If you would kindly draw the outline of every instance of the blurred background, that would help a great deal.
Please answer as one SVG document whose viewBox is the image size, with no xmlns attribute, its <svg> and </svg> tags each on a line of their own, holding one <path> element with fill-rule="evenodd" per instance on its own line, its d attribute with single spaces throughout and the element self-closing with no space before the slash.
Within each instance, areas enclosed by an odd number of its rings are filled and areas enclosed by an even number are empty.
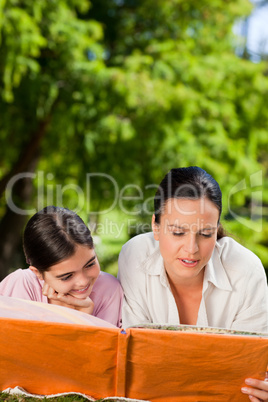
<svg viewBox="0 0 268 402">
<path fill-rule="evenodd" d="M 0 280 L 14 269 L 27 266 L 22 251 L 22 232 L 29 217 L 44 206 L 53 204 L 74 209 L 91 227 L 102 269 L 116 275 L 118 257 L 122 244 L 135 234 L 150 230 L 153 197 L 157 186 L 170 168 L 197 165 L 208 171 L 220 184 L 223 194 L 223 225 L 233 237 L 258 255 L 268 271 L 268 64 L 267 1 L 229 0 L 57 0 L 0 0 Z"/>
</svg>

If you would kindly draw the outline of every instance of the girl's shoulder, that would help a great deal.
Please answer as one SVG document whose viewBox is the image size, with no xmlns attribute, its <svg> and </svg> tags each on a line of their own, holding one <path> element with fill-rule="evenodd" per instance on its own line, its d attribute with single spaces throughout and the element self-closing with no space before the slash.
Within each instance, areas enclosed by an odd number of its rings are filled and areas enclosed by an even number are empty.
<svg viewBox="0 0 268 402">
<path fill-rule="evenodd" d="M 112 290 L 120 289 L 121 287 L 120 283 L 117 278 L 116 279 L 113 275 L 103 271 L 100 271 L 100 273 L 94 285 L 94 289 L 96 292 L 96 288 L 99 291 L 105 291 L 105 289 L 110 289 L 108 290 L 114 289 Z"/>
<path fill-rule="evenodd" d="M 33 300 L 38 301 L 43 301 L 42 288 L 42 284 L 34 273 L 29 269 L 18 269 L 7 276 L 0 284 L 0 295 L 12 297 L 16 297 L 20 298 Z"/>
<path fill-rule="evenodd" d="M 31 282 L 35 282 L 37 278 L 35 274 L 28 268 L 26 269 L 22 269 L 20 268 L 16 270 L 7 275 L 2 281 L 1 283 L 8 282 L 14 282 L 20 280 L 25 280 Z"/>
</svg>

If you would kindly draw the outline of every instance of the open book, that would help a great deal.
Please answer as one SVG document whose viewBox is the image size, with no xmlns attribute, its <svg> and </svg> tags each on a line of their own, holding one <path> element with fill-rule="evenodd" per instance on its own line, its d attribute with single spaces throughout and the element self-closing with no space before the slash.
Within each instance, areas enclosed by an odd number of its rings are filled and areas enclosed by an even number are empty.
<svg viewBox="0 0 268 402">
<path fill-rule="evenodd" d="M 208 328 L 201 328 L 185 326 L 173 326 L 149 325 L 126 329 L 98 327 L 93 326 L 39 321 L 9 318 L 0 318 L 0 390 L 20 386 L 30 393 L 47 395 L 65 392 L 77 392 L 89 395 L 96 399 L 115 396 L 158 402 L 193 402 L 248 401 L 248 397 L 239 391 L 246 377 L 264 379 L 268 360 L 268 335 Z"/>
<path fill-rule="evenodd" d="M 251 336 L 255 336 L 264 338 L 268 338 L 268 333 L 261 333 L 245 331 L 231 330 L 223 328 L 209 327 L 202 327 L 187 325 L 173 325 L 151 324 L 140 324 L 130 327 L 133 328 L 156 329 L 159 330 L 167 330 L 183 332 L 198 333 L 223 334 L 228 335 Z"/>
</svg>

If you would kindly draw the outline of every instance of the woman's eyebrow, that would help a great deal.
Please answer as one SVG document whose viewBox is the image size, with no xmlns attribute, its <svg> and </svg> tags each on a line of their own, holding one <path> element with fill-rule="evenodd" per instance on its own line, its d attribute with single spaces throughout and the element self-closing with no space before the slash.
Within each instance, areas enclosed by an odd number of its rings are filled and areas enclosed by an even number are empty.
<svg viewBox="0 0 268 402">
<path fill-rule="evenodd" d="M 168 225 L 168 228 L 173 228 L 183 230 L 189 229 L 185 226 L 179 226 L 175 224 L 170 224 L 172 225 Z"/>
<path fill-rule="evenodd" d="M 56 278 L 61 278 L 65 276 L 67 276 L 74 273 L 76 271 L 73 271 L 69 272 L 59 275 L 56 276 Z M 96 259 L 96 255 L 93 257 L 88 261 L 86 263 L 83 267 L 83 268 L 91 263 Z"/>
<path fill-rule="evenodd" d="M 168 225 L 168 228 L 172 228 L 182 230 L 189 230 L 189 227 L 185 226 L 179 226 L 175 224 L 170 224 L 172 225 Z M 216 227 L 211 227 L 207 228 L 201 228 L 199 231 L 199 232 L 204 231 L 214 231 L 218 228 Z"/>
<path fill-rule="evenodd" d="M 211 227 L 209 228 L 203 228 L 199 230 L 201 231 L 214 231 L 218 228 L 216 227 Z"/>
</svg>

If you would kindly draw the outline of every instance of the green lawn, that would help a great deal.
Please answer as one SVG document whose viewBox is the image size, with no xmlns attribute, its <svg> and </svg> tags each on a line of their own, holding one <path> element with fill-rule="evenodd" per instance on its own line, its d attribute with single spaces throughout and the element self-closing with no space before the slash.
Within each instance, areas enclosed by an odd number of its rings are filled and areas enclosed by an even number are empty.
<svg viewBox="0 0 268 402">
<path fill-rule="evenodd" d="M 40 398 L 28 397 L 27 397 L 20 395 L 17 396 L 8 394 L 9 393 L 0 393 L 0 401 L 3 402 L 40 402 L 40 400 Z M 84 402 L 82 401 L 88 402 L 88 399 L 76 394 L 69 394 L 71 395 L 48 398 L 44 397 L 44 399 L 41 399 L 42 401 L 51 402 Z M 115 402 L 119 401 L 121 402 L 124 400 L 122 399 L 106 399 L 105 402 Z M 100 402 L 104 399 L 100 399 L 95 402 Z"/>
</svg>

